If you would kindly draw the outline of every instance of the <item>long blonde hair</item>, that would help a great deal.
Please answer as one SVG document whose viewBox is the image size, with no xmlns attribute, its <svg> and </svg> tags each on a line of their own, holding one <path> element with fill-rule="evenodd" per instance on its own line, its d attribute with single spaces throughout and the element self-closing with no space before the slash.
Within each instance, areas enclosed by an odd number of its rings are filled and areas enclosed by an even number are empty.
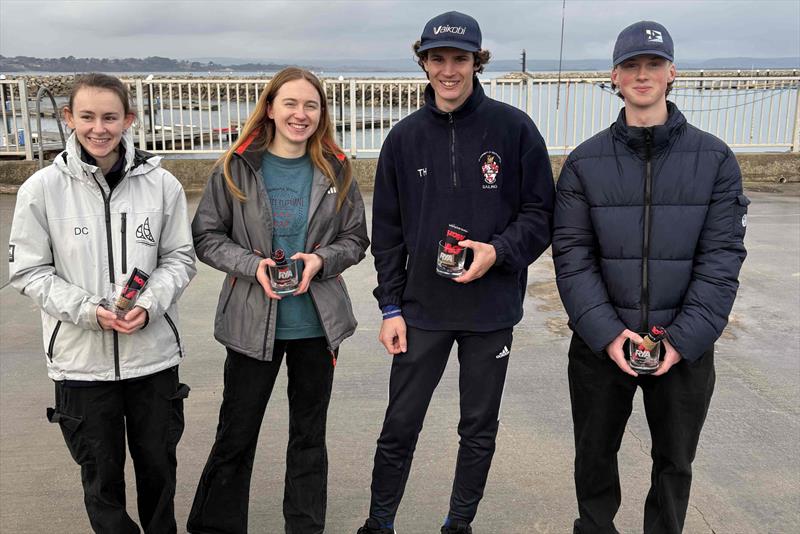
<svg viewBox="0 0 800 534">
<path fill-rule="evenodd" d="M 307 150 L 314 166 L 320 170 L 337 190 L 337 209 L 340 209 L 346 198 L 352 182 L 352 169 L 349 161 L 333 138 L 333 129 L 328 110 L 325 92 L 319 79 L 309 71 L 298 67 L 287 67 L 276 74 L 262 91 L 254 110 L 241 130 L 235 143 L 219 159 L 215 165 L 222 165 L 226 184 L 231 194 L 243 203 L 248 199 L 233 181 L 230 168 L 230 163 L 234 154 L 244 145 L 254 144 L 258 150 L 266 150 L 275 135 L 275 123 L 268 115 L 268 105 L 272 104 L 280 88 L 287 82 L 302 79 L 308 81 L 319 92 L 321 111 L 319 125 L 307 142 Z M 341 167 L 341 180 L 337 183 L 337 171 L 331 161 L 337 162 Z"/>
</svg>

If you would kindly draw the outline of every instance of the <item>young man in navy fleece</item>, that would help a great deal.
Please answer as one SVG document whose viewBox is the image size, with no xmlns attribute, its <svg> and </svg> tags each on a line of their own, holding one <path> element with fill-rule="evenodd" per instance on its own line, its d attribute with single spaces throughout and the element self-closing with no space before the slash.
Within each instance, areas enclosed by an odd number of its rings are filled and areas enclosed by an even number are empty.
<svg viewBox="0 0 800 534">
<path fill-rule="evenodd" d="M 413 453 L 432 394 L 443 374 L 453 342 L 458 342 L 461 417 L 458 427 L 460 442 L 449 512 L 442 528 L 443 533 L 469 533 L 485 484 L 494 451 L 502 393 L 512 345 L 512 328 L 521 320 L 528 266 L 550 245 L 554 190 L 552 173 L 545 143 L 531 119 L 520 110 L 487 97 L 476 77 L 491 54 L 481 48 L 481 30 L 473 18 L 455 11 L 437 16 L 426 24 L 414 50 L 430 82 L 425 91 L 425 106 L 394 126 L 383 145 L 376 175 L 373 208 L 372 248 L 379 282 L 374 294 L 384 315 L 379 339 L 393 357 L 390 380 L 390 399 L 375 456 L 369 517 L 359 534 L 390 533 L 411 466 Z M 451 224 L 469 231 L 469 238 L 458 243 L 470 251 L 471 263 L 462 275 L 452 280 L 436 275 L 437 246 Z"/>
<path fill-rule="evenodd" d="M 652 484 L 645 502 L 643 530 L 646 534 L 679 533 L 683 529 L 691 483 L 691 466 L 714 387 L 714 344 L 725 326 L 737 292 L 739 271 L 745 256 L 744 239 L 748 200 L 743 193 L 739 168 L 733 153 L 722 141 L 688 124 L 677 107 L 666 99 L 675 78 L 673 42 L 667 30 L 657 22 L 641 21 L 622 30 L 615 44 L 611 79 L 626 104 L 614 125 L 575 148 L 566 161 L 558 181 L 553 248 L 558 287 L 574 333 L 569 351 L 568 371 L 576 447 L 575 480 L 579 514 L 573 532 L 581 534 L 617 533 L 613 520 L 621 501 L 617 456 L 637 388 L 641 387 L 652 440 Z M 638 345 L 653 326 L 665 327 L 664 356 L 659 368 L 651 375 L 637 374 L 625 357 L 627 343 Z"/>
</svg>

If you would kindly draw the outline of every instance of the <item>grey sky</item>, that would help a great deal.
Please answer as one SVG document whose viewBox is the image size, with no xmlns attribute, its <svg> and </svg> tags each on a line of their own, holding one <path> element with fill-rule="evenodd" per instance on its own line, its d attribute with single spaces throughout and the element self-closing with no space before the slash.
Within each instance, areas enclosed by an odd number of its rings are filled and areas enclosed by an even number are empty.
<svg viewBox="0 0 800 534">
<path fill-rule="evenodd" d="M 293 1 L 197 0 L 190 1 L 110 0 L 54 1 L 50 0 L 0 0 L 0 54 L 7 56 L 145 57 L 155 55 L 174 58 L 225 57 L 286 60 L 363 58 L 372 59 L 408 57 L 410 44 L 418 37 L 425 21 L 442 11 L 459 10 L 478 18 L 484 34 L 484 45 L 499 59 L 516 59 L 523 47 L 532 59 L 558 59 L 562 0 L 492 1 L 439 1 L 297 0 Z M 567 0 L 564 59 L 609 58 L 616 34 L 627 24 L 643 19 L 658 20 L 670 30 L 676 44 L 676 60 L 724 57 L 800 57 L 800 0 L 747 1 L 743 0 L 639 0 L 633 1 Z"/>
</svg>

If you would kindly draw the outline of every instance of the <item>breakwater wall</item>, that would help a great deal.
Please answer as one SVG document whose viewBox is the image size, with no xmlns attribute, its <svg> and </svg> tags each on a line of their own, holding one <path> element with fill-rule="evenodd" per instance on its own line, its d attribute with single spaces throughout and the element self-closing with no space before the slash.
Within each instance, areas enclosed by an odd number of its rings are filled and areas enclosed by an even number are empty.
<svg viewBox="0 0 800 534">
<path fill-rule="evenodd" d="M 778 153 L 774 154 L 736 154 L 741 168 L 746 187 L 775 186 L 779 191 L 782 186 L 795 186 L 800 183 L 800 153 Z M 202 191 L 211 172 L 215 160 L 195 159 L 163 159 L 161 165 L 175 175 L 189 192 Z M 25 180 L 39 168 L 36 161 L 20 161 L 0 160 L 0 193 L 14 193 Z M 363 190 L 372 190 L 377 159 L 356 159 L 351 161 L 356 179 Z M 550 156 L 554 174 L 557 177 L 566 156 Z"/>
<path fill-rule="evenodd" d="M 255 100 L 253 82 L 270 78 L 266 73 L 262 76 L 223 74 L 205 77 L 182 74 L 153 76 L 143 89 L 145 98 L 149 100 L 151 87 L 155 97 L 189 100 L 227 99 L 244 100 Z M 359 84 L 357 97 L 359 104 L 363 100 L 366 105 L 378 104 L 395 105 L 422 98 L 422 85 L 427 81 L 423 78 L 389 79 L 376 72 L 372 78 L 384 82 L 374 86 Z M 34 75 L 14 75 L 15 80 L 24 80 L 29 94 L 32 98 L 41 86 L 46 86 L 55 97 L 67 97 L 74 79 L 74 74 Z M 772 70 L 759 71 L 720 70 L 716 71 L 678 71 L 678 78 L 717 77 L 743 77 L 743 84 L 752 84 L 753 76 L 784 77 L 797 76 L 798 70 Z M 350 104 L 349 77 L 342 80 L 321 76 L 322 80 L 334 86 L 338 103 Z M 541 80 L 555 78 L 555 72 L 514 72 L 506 75 L 502 79 Z M 561 80 L 576 79 L 584 80 L 592 78 L 605 79 L 610 73 L 604 72 L 562 72 Z M 137 74 L 115 73 L 122 79 L 131 81 L 135 98 L 135 84 L 137 80 L 145 81 L 149 74 Z M 172 94 L 159 94 L 157 83 L 165 80 L 187 83 L 172 86 Z M 484 82 L 493 79 L 491 71 L 480 75 Z M 330 87 L 328 91 L 329 101 L 333 96 Z M 369 81 L 369 78 L 358 77 L 359 80 Z M 715 88 L 710 83 L 707 88 Z M 731 89 L 730 83 L 726 88 Z"/>
</svg>

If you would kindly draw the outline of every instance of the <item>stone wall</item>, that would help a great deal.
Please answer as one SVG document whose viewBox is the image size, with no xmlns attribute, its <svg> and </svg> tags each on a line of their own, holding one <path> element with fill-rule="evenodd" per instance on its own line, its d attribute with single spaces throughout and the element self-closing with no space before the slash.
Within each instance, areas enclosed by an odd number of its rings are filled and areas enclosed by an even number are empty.
<svg viewBox="0 0 800 534">
<path fill-rule="evenodd" d="M 777 154 L 737 154 L 745 185 L 751 187 L 767 185 L 778 186 L 793 184 L 800 184 L 800 153 L 779 153 Z M 187 191 L 202 191 L 213 166 L 214 160 L 184 159 L 164 159 L 161 165 L 181 180 Z M 0 160 L 0 193 L 15 193 L 20 184 L 38 169 L 37 161 L 20 161 Z M 374 176 L 378 159 L 357 159 L 351 161 L 357 181 L 363 190 L 371 190 L 374 184 Z M 557 177 L 566 156 L 550 156 L 554 174 Z"/>
</svg>

